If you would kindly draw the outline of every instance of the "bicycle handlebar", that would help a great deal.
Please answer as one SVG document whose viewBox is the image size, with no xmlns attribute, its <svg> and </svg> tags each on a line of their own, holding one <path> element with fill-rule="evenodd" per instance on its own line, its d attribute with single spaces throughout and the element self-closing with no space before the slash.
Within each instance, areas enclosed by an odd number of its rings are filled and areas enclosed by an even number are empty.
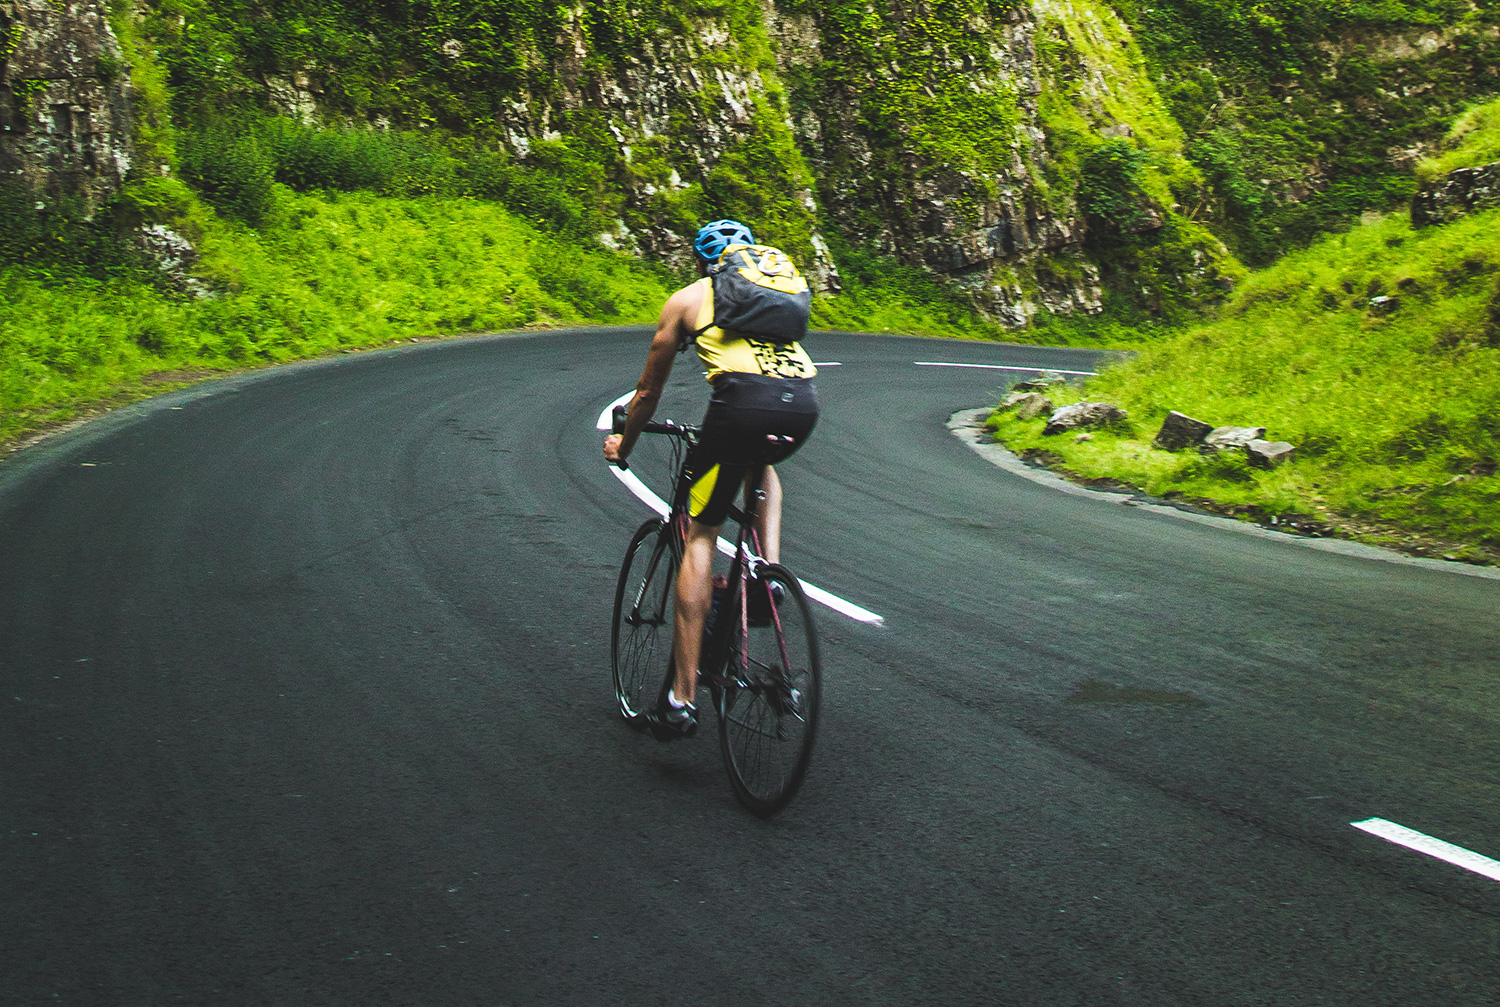
<svg viewBox="0 0 1500 1007">
<path fill-rule="evenodd" d="M 678 437 L 688 442 L 701 431 L 701 427 L 681 424 L 669 420 L 667 421 L 648 421 L 644 427 L 642 432 L 665 434 Z M 611 414 L 612 433 L 620 434 L 624 433 L 628 407 L 622 404 L 614 407 Z M 629 465 L 622 459 L 617 463 L 620 469 L 628 471 Z"/>
<path fill-rule="evenodd" d="M 667 421 L 648 421 L 644 427 L 642 432 L 664 434 L 685 438 L 701 432 L 701 428 L 696 426 L 680 424 L 668 419 Z M 612 411 L 612 432 L 617 434 L 624 433 L 627 410 L 626 405 L 616 405 Z"/>
</svg>

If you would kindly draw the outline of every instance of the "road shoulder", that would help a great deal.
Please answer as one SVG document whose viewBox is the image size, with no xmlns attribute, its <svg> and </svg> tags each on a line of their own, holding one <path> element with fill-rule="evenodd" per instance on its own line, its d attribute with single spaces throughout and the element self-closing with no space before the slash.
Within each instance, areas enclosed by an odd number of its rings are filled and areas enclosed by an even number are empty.
<svg viewBox="0 0 1500 1007">
<path fill-rule="evenodd" d="M 951 433 L 987 461 L 1009 473 L 1061 492 L 1218 528 L 1230 532 L 1292 543 L 1321 551 L 1485 579 L 1500 580 L 1500 569 L 1413 556 L 1367 544 L 1340 539 L 1309 537 L 1215 514 L 1187 505 L 1164 500 L 1127 488 L 1098 488 L 1080 485 L 1053 471 L 1029 463 L 992 439 L 983 425 L 992 407 L 959 410 L 950 416 L 947 425 Z"/>
</svg>

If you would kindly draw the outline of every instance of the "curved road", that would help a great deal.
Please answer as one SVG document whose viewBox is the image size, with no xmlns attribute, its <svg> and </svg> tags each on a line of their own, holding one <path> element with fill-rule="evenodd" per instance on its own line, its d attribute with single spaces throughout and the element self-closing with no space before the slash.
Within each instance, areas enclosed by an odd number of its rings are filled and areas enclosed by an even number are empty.
<svg viewBox="0 0 1500 1007">
<path fill-rule="evenodd" d="M 11 1004 L 1101 1004 L 1500 1004 L 1500 882 L 1350 827 L 1379 817 L 1500 860 L 1500 581 L 1331 553 L 1049 489 L 992 466 L 945 429 L 950 413 L 991 401 L 1019 371 L 913 366 L 917 360 L 1090 369 L 1083 351 L 817 334 L 825 417 L 814 441 L 787 465 L 789 561 L 805 578 L 886 618 L 881 628 L 818 609 L 827 655 L 826 719 L 807 786 L 781 819 L 754 821 L 733 802 L 712 736 L 664 747 L 618 723 L 609 686 L 608 616 L 617 559 L 645 509 L 601 464 L 595 417 L 635 380 L 648 338 L 639 330 L 593 330 L 420 345 L 217 381 L 132 407 L 0 464 L 0 1003 Z M 683 361 L 661 412 L 696 420 L 705 397 L 701 377 Z M 662 471 L 641 450 L 632 469 L 659 487 Z"/>
</svg>

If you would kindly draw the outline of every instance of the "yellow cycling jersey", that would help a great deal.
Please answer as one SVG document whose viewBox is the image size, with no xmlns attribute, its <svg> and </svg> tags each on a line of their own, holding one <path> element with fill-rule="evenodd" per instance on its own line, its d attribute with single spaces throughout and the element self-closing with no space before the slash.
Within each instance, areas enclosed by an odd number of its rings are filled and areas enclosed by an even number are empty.
<svg viewBox="0 0 1500 1007">
<path fill-rule="evenodd" d="M 714 302 L 711 276 L 696 281 L 703 291 L 702 302 L 694 328 L 701 331 L 696 338 L 697 352 L 704 365 L 707 379 L 712 382 L 723 373 L 747 373 L 786 378 L 810 378 L 816 375 L 816 368 L 799 342 L 781 343 L 750 339 L 712 325 L 714 314 Z"/>
</svg>

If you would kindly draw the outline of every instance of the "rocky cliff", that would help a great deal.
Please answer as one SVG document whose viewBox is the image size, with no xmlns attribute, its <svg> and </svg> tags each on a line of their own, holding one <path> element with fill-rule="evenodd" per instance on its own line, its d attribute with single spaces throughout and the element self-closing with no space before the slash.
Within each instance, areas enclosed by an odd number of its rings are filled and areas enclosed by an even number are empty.
<svg viewBox="0 0 1500 1007">
<path fill-rule="evenodd" d="M 101 206 L 117 193 L 131 165 L 132 127 L 127 70 L 101 0 L 79 0 L 64 5 L 47 0 L 8 0 L 0 3 L 0 84 L 11 101 L 0 101 L 0 171 L 43 199 L 79 201 L 87 212 Z"/>
<path fill-rule="evenodd" d="M 735 0 L 653 22 L 643 14 L 602 16 L 594 6 L 560 9 L 546 25 L 511 26 L 525 70 L 485 101 L 466 94 L 463 117 L 488 119 L 505 149 L 521 160 L 557 163 L 559 148 L 598 166 L 620 199 L 601 241 L 684 264 L 693 220 L 730 213 L 755 221 L 774 240 L 801 254 L 821 287 L 838 290 L 837 263 L 825 237 L 835 232 L 845 245 L 948 276 L 969 291 L 978 305 L 1012 325 L 1024 325 L 1040 308 L 1061 314 L 1101 310 L 1100 270 L 1087 239 L 1157 232 L 1175 217 L 1173 185 L 1193 185 L 1195 172 L 1182 158 L 1182 133 L 1168 114 L 1128 28 L 1108 6 L 1086 2 L 919 4 L 900 10 L 822 3 Z M 313 119 L 348 110 L 384 124 L 412 115 L 397 102 L 349 103 L 342 69 L 310 56 L 266 73 L 262 99 L 284 113 Z M 1140 180 L 1124 179 L 1118 195 L 1136 211 L 1112 220 L 1089 217 L 1078 200 L 1080 148 L 1112 138 L 1141 149 Z M 1201 228 L 1182 226 L 1173 235 L 1187 253 L 1151 282 L 1216 291 L 1237 268 L 1221 243 Z M 419 76 L 435 96 L 492 40 L 479 38 L 471 22 L 443 26 L 431 35 L 432 72 Z"/>
<path fill-rule="evenodd" d="M 685 267 L 693 224 L 709 216 L 738 215 L 799 256 L 821 288 L 838 291 L 840 262 L 878 275 L 883 261 L 942 275 L 994 319 L 1019 328 L 1037 316 L 1099 313 L 1111 298 L 1133 311 L 1158 312 L 1219 297 L 1242 271 L 1224 238 L 1240 253 L 1264 259 L 1292 236 L 1410 196 L 1399 172 L 1467 95 L 1494 89 L 1500 57 L 1493 15 L 1477 8 L 1435 31 L 1443 0 L 1391 0 L 1378 15 L 1315 0 L 1286 0 L 1276 5 L 1163 0 L 1148 9 L 1128 0 L 923 0 L 891 6 L 848 0 L 697 0 L 668 6 L 635 0 L 518 3 L 514 0 L 259 0 L 144 0 L 133 16 L 171 82 L 172 118 L 185 135 L 215 131 L 252 137 L 267 112 L 330 131 L 370 130 L 463 140 L 462 151 L 503 159 L 512 179 L 491 189 L 523 209 L 539 187 L 566 194 L 575 224 L 604 244 Z M 129 164 L 121 124 L 127 100 L 110 33 L 98 8 L 81 2 L 56 15 L 47 0 L 9 0 L 6 81 L 18 98 L 0 154 L 31 183 L 101 198 Z M 290 185 L 303 176 L 267 167 Z"/>
</svg>

